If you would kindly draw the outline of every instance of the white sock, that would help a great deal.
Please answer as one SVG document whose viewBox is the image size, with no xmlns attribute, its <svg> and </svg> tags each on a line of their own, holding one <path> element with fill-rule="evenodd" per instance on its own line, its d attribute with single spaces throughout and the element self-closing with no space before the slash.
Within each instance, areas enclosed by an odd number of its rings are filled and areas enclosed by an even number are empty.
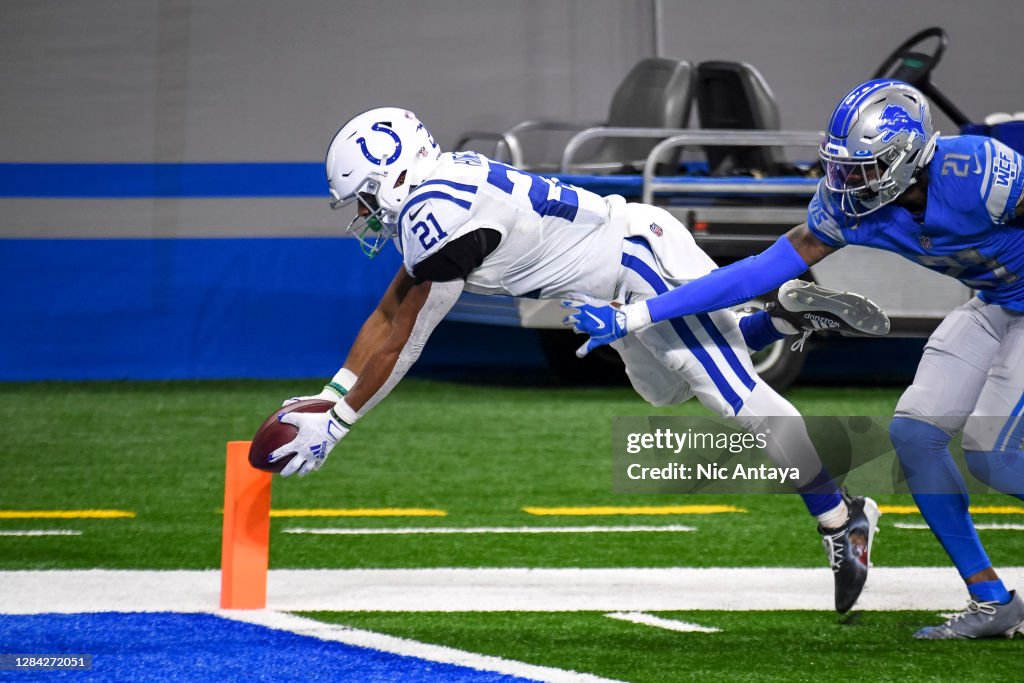
<svg viewBox="0 0 1024 683">
<path fill-rule="evenodd" d="M 828 530 L 835 530 L 843 526 L 849 518 L 849 511 L 845 502 L 841 500 L 837 506 L 826 512 L 817 516 L 817 520 L 822 528 Z"/>
</svg>

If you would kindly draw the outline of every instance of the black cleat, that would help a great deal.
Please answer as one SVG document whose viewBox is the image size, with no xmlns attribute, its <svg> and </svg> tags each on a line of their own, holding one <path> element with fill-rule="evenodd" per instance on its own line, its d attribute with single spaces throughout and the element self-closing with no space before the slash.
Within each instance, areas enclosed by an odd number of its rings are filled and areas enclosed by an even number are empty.
<svg viewBox="0 0 1024 683">
<path fill-rule="evenodd" d="M 767 304 L 765 308 L 774 317 L 782 318 L 799 330 L 810 333 L 817 331 L 836 331 L 861 335 L 884 335 L 889 332 L 890 322 L 883 310 L 870 300 L 856 293 L 834 291 L 804 280 L 790 280 L 780 287 L 776 300 Z"/>
<path fill-rule="evenodd" d="M 849 518 L 843 526 L 834 530 L 826 530 L 819 526 L 818 531 L 823 535 L 823 542 L 834 577 L 835 585 L 835 610 L 843 615 L 851 609 L 860 595 L 865 584 L 870 566 L 870 552 L 880 513 L 877 505 L 872 499 L 864 497 L 850 497 L 844 491 L 843 499 L 849 509 Z"/>
</svg>

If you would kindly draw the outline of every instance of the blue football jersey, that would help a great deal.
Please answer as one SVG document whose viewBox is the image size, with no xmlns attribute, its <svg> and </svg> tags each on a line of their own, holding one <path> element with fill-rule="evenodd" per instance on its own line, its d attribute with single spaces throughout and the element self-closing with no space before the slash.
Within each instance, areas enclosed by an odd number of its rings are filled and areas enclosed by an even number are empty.
<svg viewBox="0 0 1024 683">
<path fill-rule="evenodd" d="M 1021 155 L 996 140 L 980 136 L 939 137 L 933 159 L 928 163 L 929 181 L 925 214 L 916 217 L 908 210 L 893 203 L 861 218 L 847 216 L 841 211 L 838 197 L 827 189 L 823 180 L 808 207 L 808 226 L 817 237 L 830 246 L 858 245 L 891 251 L 935 271 L 955 278 L 978 292 L 984 302 L 1024 311 L 1024 223 L 1015 211 L 1024 187 Z"/>
</svg>

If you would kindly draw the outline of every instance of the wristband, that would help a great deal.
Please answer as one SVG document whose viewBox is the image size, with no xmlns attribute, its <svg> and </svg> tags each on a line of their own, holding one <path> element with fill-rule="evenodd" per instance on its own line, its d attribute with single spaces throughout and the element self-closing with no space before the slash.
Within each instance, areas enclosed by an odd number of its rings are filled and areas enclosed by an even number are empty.
<svg viewBox="0 0 1024 683">
<path fill-rule="evenodd" d="M 329 411 L 332 417 L 349 430 L 359 418 L 358 414 L 343 400 L 337 402 L 335 406 Z"/>
<path fill-rule="evenodd" d="M 336 394 L 341 398 L 345 396 L 348 392 L 345 387 L 337 383 L 332 381 L 325 386 L 325 389 L 330 391 Z"/>
<path fill-rule="evenodd" d="M 324 388 L 341 398 L 347 395 L 358 379 L 356 375 L 351 371 L 345 368 L 341 368 Z"/>
</svg>

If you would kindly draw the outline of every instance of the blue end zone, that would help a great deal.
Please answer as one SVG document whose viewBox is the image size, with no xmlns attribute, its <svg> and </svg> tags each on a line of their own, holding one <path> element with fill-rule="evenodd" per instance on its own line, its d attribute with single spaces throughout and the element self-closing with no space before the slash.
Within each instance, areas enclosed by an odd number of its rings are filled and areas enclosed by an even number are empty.
<svg viewBox="0 0 1024 683">
<path fill-rule="evenodd" d="M 442 681 L 458 683 L 517 683 L 525 679 L 362 648 L 228 620 L 205 614 L 143 613 L 100 613 L 92 614 L 52 614 L 21 616 L 0 615 L 0 651 L 19 654 L 92 654 L 92 671 L 0 671 L 0 680 L 35 681 L 71 680 L 220 682 L 225 681 L 301 681 L 434 683 Z"/>
</svg>

